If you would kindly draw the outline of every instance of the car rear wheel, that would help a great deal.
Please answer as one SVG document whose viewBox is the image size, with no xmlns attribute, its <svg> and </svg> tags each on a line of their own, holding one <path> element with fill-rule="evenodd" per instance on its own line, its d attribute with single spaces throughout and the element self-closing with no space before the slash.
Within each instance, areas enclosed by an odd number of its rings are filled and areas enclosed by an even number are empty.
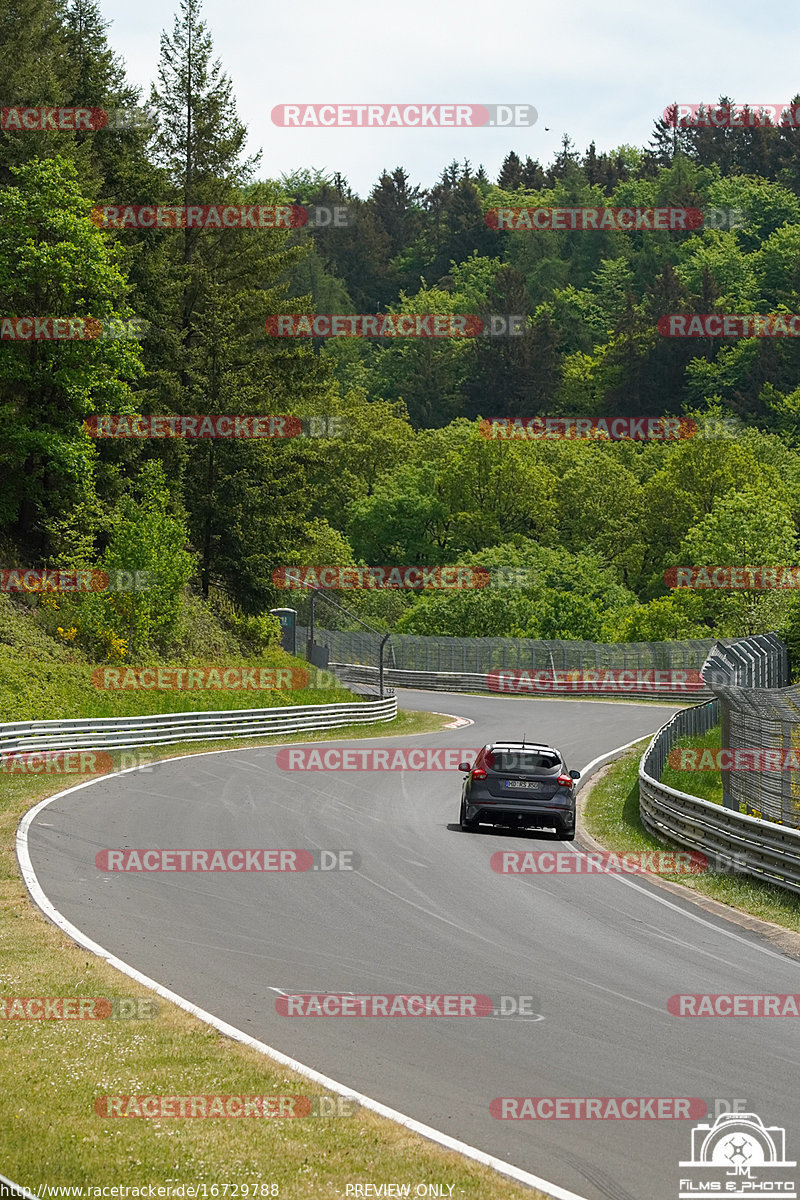
<svg viewBox="0 0 800 1200">
<path fill-rule="evenodd" d="M 566 841 L 570 841 L 574 840 L 576 831 L 574 823 L 569 826 L 561 825 L 557 827 L 557 833 L 560 839 Z"/>
<path fill-rule="evenodd" d="M 468 820 L 466 817 L 466 805 L 464 800 L 462 799 L 461 804 L 459 821 L 461 829 L 467 831 L 471 832 L 476 830 L 478 826 L 478 822 L 475 820 Z"/>
</svg>

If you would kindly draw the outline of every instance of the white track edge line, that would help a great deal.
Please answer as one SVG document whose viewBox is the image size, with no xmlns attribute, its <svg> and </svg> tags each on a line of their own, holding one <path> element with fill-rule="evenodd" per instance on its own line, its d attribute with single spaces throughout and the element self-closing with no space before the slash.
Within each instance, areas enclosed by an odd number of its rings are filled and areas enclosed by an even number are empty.
<svg viewBox="0 0 800 1200">
<path fill-rule="evenodd" d="M 28 847 L 28 833 L 35 816 L 51 803 L 73 792 L 100 782 L 110 776 L 100 776 L 43 799 L 23 816 L 16 834 L 16 851 L 24 882 L 35 903 L 55 925 L 79 944 L 117 969 L 235 1041 L 240 1042 L 337 1094 L 356 1099 L 361 1106 L 418 1134 L 426 1139 L 475 1161 L 519 1182 L 538 1189 L 555 1200 L 587 1200 L 583 1197 L 445 1134 L 346 1086 L 286 1055 L 225 1022 L 147 976 L 114 955 L 84 934 L 58 911 L 45 894 L 34 871 Z M 166 761 L 176 761 L 180 758 L 203 756 L 198 754 L 177 756 Z M 209 754 L 235 752 L 230 750 L 201 752 Z M 135 767 L 119 774 L 143 768 Z"/>
<path fill-rule="evenodd" d="M 656 880 L 659 878 L 646 870 L 641 872 L 645 878 L 650 875 L 654 882 L 647 888 L 622 874 L 611 871 L 608 872 L 609 877 L 617 883 L 635 890 L 671 910 L 730 939 L 737 941 L 751 949 L 772 958 L 778 959 L 783 962 L 797 962 L 786 954 L 772 949 L 725 927 L 729 923 L 723 914 L 717 914 L 718 922 L 711 921 L 661 895 Z M 644 736 L 595 759 L 587 766 L 581 774 L 596 764 L 635 745 L 648 736 Z M 693 904 L 693 896 L 687 888 L 687 894 L 678 898 L 689 904 Z M 579 847 L 574 847 L 577 853 L 587 856 L 593 852 Z M 764 936 L 756 931 L 759 938 Z M 733 909 L 739 913 L 744 910 Z"/>
</svg>

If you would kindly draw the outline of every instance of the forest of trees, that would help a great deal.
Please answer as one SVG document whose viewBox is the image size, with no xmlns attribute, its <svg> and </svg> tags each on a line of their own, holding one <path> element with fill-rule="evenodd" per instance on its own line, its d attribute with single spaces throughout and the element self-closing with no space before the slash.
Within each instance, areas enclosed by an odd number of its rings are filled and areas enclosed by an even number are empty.
<svg viewBox="0 0 800 1200">
<path fill-rule="evenodd" d="M 528 569 L 517 586 L 452 595 L 379 592 L 337 594 L 366 620 L 400 632 L 620 640 L 733 635 L 771 629 L 800 642 L 800 603 L 792 593 L 669 592 L 663 573 L 672 564 L 794 564 L 800 518 L 800 345 L 794 338 L 664 338 L 656 321 L 668 313 L 800 313 L 800 131 L 786 126 L 677 130 L 658 117 L 649 146 L 578 152 L 567 136 L 549 167 L 510 149 L 496 182 L 469 162 L 448 164 L 435 184 L 414 184 L 403 167 L 381 172 L 368 197 L 356 196 L 343 176 L 306 168 L 276 179 L 260 156 L 246 157 L 247 130 L 237 116 L 234 86 L 218 60 L 197 0 L 184 0 L 162 40 L 157 76 L 146 96 L 129 84 L 94 0 L 0 0 L 0 67 L 8 104 L 129 110 L 141 105 L 148 119 L 75 132 L 0 130 L 0 289 L 4 316 L 142 318 L 148 331 L 140 340 L 0 341 L 0 558 L 5 565 L 148 568 L 157 586 L 139 596 L 75 599 L 70 634 L 102 657 L 124 640 L 131 656 L 168 643 L 182 603 L 226 603 L 245 621 L 296 598 L 273 586 L 272 571 L 284 564 L 471 564 Z M 264 323 L 272 314 L 305 313 L 521 313 L 523 336 L 492 339 L 296 339 L 269 337 Z M 344 437 L 259 440 L 91 439 L 83 422 L 101 414 L 338 414 Z M 344 205 L 348 223 L 319 229 L 119 229 L 99 227 L 91 212 L 97 205 Z M 541 415 L 597 416 L 686 415 L 723 419 L 715 430 L 675 443 L 485 439 L 480 418 Z M 539 206 L 686 207 L 740 214 L 732 229 L 709 226 L 684 232 L 508 231 L 491 228 L 490 209 Z"/>
</svg>

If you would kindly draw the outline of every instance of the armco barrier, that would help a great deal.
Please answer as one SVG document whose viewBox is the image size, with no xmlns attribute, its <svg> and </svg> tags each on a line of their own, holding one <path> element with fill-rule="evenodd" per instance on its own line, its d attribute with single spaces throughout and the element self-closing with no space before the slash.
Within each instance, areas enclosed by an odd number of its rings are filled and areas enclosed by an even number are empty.
<svg viewBox="0 0 800 1200">
<path fill-rule="evenodd" d="M 714 701 L 681 711 L 656 733 L 640 762 L 639 771 L 640 812 L 643 825 L 654 836 L 664 841 L 734 863 L 736 871 L 779 886 L 800 893 L 800 831 L 743 814 L 666 786 L 660 780 L 669 751 L 682 736 L 703 734 L 719 721 L 719 701 Z"/>
<path fill-rule="evenodd" d="M 509 692 L 499 693 L 488 685 L 486 672 L 476 673 L 451 673 L 432 671 L 385 669 L 384 676 L 386 684 L 395 687 L 452 692 L 485 692 L 512 697 L 517 693 Z M 545 696 L 567 696 L 577 699 L 594 696 L 601 698 L 616 697 L 687 701 L 687 691 L 666 689 L 627 691 L 613 689 L 581 692 L 574 687 L 563 687 L 533 692 L 525 691 L 518 693 L 522 697 Z M 378 679 L 378 668 L 358 664 L 330 663 L 329 668 L 344 685 L 375 685 Z M 706 688 L 691 691 L 691 698 L 709 698 L 712 693 Z"/>
<path fill-rule="evenodd" d="M 397 698 L 393 695 L 383 700 L 324 705 L 294 706 L 266 709 L 179 713 L 113 718 L 32 721 L 0 724 L 0 753 L 23 751 L 122 748 L 189 741 L 241 738 L 329 729 L 355 724 L 366 724 L 392 720 L 397 714 Z"/>
</svg>

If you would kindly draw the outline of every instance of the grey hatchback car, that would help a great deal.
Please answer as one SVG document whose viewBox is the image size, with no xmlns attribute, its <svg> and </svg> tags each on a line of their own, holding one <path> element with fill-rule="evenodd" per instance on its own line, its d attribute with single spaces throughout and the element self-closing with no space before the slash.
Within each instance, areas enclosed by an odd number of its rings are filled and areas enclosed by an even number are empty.
<svg viewBox="0 0 800 1200">
<path fill-rule="evenodd" d="M 581 775 L 576 771 L 569 771 L 559 750 L 544 744 L 506 741 L 484 745 L 472 766 L 467 762 L 459 763 L 459 770 L 466 772 L 462 790 L 459 824 L 463 830 L 473 831 L 482 823 L 512 827 L 546 827 L 555 829 L 562 840 L 573 840 L 575 835 L 575 782 Z"/>
</svg>

